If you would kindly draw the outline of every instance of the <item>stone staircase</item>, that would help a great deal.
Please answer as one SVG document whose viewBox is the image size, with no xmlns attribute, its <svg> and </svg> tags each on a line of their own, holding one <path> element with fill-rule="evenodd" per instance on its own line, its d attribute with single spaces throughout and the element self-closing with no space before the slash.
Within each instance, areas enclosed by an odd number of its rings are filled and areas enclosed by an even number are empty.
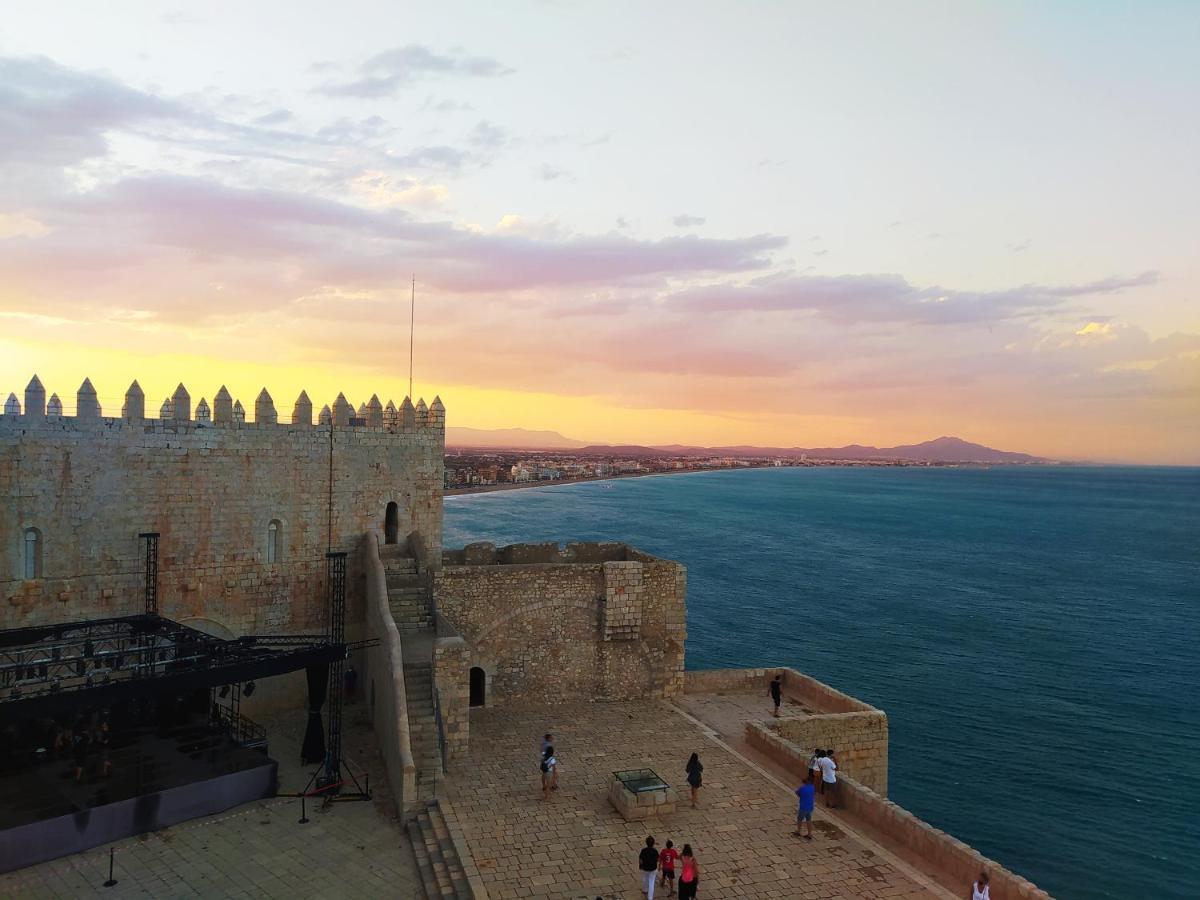
<svg viewBox="0 0 1200 900">
<path fill-rule="evenodd" d="M 417 802 L 423 803 L 434 798 L 437 783 L 442 773 L 441 756 L 434 707 L 434 693 L 432 673 L 432 649 L 434 637 L 434 623 L 430 593 L 419 573 L 416 560 L 407 554 L 405 546 L 384 544 L 380 548 L 380 558 L 385 570 L 389 607 L 402 641 L 403 666 L 411 750 L 417 770 Z"/>
<path fill-rule="evenodd" d="M 451 827 L 438 800 L 431 800 L 406 825 L 413 848 L 426 896 L 430 900 L 449 898 L 456 900 L 475 900 L 479 895 L 468 882 L 468 875 L 451 832 Z"/>
<path fill-rule="evenodd" d="M 389 606 L 398 629 L 402 633 L 434 628 L 432 602 L 427 589 L 418 573 L 416 560 L 403 554 L 403 548 L 398 545 L 384 545 L 380 551 L 380 557 L 385 569 Z"/>
<path fill-rule="evenodd" d="M 438 781 L 442 772 L 440 748 L 433 701 L 432 662 L 418 660 L 410 663 L 406 658 L 404 665 L 404 674 L 410 737 L 410 745 L 414 763 L 417 769 L 417 800 L 423 802 L 434 798 Z"/>
</svg>

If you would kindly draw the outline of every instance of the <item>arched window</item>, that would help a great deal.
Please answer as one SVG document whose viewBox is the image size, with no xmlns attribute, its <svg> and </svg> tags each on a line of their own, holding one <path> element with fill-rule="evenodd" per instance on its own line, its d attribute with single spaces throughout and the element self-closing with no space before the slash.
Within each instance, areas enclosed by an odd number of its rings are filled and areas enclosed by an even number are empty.
<svg viewBox="0 0 1200 900">
<path fill-rule="evenodd" d="M 267 564 L 273 564 L 282 561 L 282 523 L 278 520 L 271 520 L 268 527 L 267 546 Z"/>
<path fill-rule="evenodd" d="M 24 579 L 29 580 L 42 578 L 42 545 L 40 532 L 35 528 L 27 528 L 24 533 Z"/>
</svg>

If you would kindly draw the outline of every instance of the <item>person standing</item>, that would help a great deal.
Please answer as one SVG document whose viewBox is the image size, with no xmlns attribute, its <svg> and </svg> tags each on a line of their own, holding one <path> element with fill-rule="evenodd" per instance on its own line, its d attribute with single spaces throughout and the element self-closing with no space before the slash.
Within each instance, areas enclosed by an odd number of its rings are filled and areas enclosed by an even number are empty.
<svg viewBox="0 0 1200 900">
<path fill-rule="evenodd" d="M 543 760 L 545 757 L 547 749 L 553 750 L 553 736 L 549 732 L 543 735 L 542 744 L 542 748 Z M 558 790 L 557 769 L 556 764 L 551 774 L 550 790 Z"/>
<path fill-rule="evenodd" d="M 809 768 L 811 777 L 818 792 L 823 792 L 823 783 L 821 779 L 821 769 L 819 763 L 820 758 L 824 756 L 824 751 L 819 748 L 815 748 L 809 762 Z"/>
<path fill-rule="evenodd" d="M 836 773 L 838 768 L 834 750 L 828 749 L 818 761 L 822 779 L 822 793 L 826 800 L 826 808 L 836 808 L 838 791 L 839 787 Z"/>
<path fill-rule="evenodd" d="M 655 848 L 655 839 L 651 836 L 647 836 L 644 847 L 639 853 L 639 868 L 642 880 L 642 892 L 647 895 L 647 900 L 653 900 L 655 885 L 655 880 L 659 866 L 659 853 Z"/>
<path fill-rule="evenodd" d="M 672 896 L 674 892 L 676 862 L 679 858 L 679 851 L 675 849 L 672 841 L 667 839 L 665 847 L 659 854 L 659 859 L 661 874 L 661 885 L 668 889 L 668 896 Z"/>
<path fill-rule="evenodd" d="M 769 690 L 774 706 L 774 716 L 779 718 L 782 698 L 782 674 L 776 674 L 770 683 Z"/>
<path fill-rule="evenodd" d="M 685 844 L 680 858 L 681 868 L 679 878 L 679 891 L 678 896 L 679 900 L 696 900 L 699 877 L 699 867 L 690 844 Z"/>
<path fill-rule="evenodd" d="M 977 879 L 972 885 L 971 900 L 990 900 L 989 885 L 989 878 L 986 872 L 981 872 Z"/>
<path fill-rule="evenodd" d="M 698 792 L 702 785 L 702 777 L 703 767 L 699 760 L 697 753 L 693 752 L 690 757 L 685 769 L 688 783 L 691 790 L 691 802 L 692 808 L 696 808 L 698 801 Z"/>
<path fill-rule="evenodd" d="M 795 792 L 798 797 L 798 807 L 796 828 L 793 834 L 797 836 L 802 836 L 807 840 L 812 840 L 812 817 L 815 805 L 815 786 L 813 776 L 810 771 L 801 785 Z M 802 835 L 802 823 L 806 826 L 808 832 Z"/>
<path fill-rule="evenodd" d="M 545 746 L 540 767 L 543 799 L 549 799 L 550 791 L 557 788 L 557 761 L 553 746 Z"/>
</svg>

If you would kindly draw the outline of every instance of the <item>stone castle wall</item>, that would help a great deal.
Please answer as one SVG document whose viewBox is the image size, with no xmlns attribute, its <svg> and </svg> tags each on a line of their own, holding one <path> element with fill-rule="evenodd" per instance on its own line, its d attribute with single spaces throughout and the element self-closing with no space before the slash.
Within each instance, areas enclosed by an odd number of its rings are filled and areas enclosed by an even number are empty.
<svg viewBox="0 0 1200 900">
<path fill-rule="evenodd" d="M 349 419 L 344 398 L 334 405 L 340 424 L 312 425 L 311 405 L 303 394 L 290 424 L 279 424 L 265 390 L 256 405 L 257 421 L 247 423 L 219 393 L 211 415 L 205 403 L 194 418 L 182 387 L 162 419 L 145 419 L 132 388 L 122 418 L 105 418 L 81 388 L 76 417 L 57 415 L 62 404 L 39 407 L 28 391 L 24 413 L 11 397 L 0 429 L 0 628 L 138 613 L 144 608 L 140 532 L 160 532 L 159 610 L 163 615 L 228 635 L 323 629 L 325 549 L 355 549 L 365 531 L 384 532 L 386 505 L 396 502 L 399 539 L 416 530 L 436 545 L 441 540 L 444 415 L 440 402 L 384 412 L 375 400 L 364 419 Z M 362 621 L 362 561 L 352 553 L 348 616 Z M 26 577 L 26 536 L 35 532 L 39 557 L 36 577 Z M 276 534 L 275 561 L 267 561 L 271 531 Z"/>
<path fill-rule="evenodd" d="M 576 544 L 561 550 L 555 545 L 515 545 L 498 550 L 490 544 L 477 544 L 446 553 L 443 568 L 432 577 L 436 610 L 450 620 L 470 645 L 471 665 L 484 668 L 488 681 L 488 703 L 505 704 L 674 696 L 682 691 L 686 627 L 684 566 L 654 558 L 620 544 Z"/>
</svg>

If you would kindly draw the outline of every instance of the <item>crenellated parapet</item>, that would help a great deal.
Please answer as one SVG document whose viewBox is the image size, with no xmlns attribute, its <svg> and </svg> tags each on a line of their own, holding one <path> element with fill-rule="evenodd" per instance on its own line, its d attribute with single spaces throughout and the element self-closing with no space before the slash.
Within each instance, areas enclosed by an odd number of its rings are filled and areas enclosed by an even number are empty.
<svg viewBox="0 0 1200 900">
<path fill-rule="evenodd" d="M 268 427 L 287 429 L 364 429 L 395 433 L 435 430 L 445 434 L 445 407 L 437 395 L 430 406 L 421 397 L 415 403 L 406 396 L 398 406 L 391 398 L 384 404 L 376 393 L 356 407 L 340 392 L 332 403 L 322 407 L 314 424 L 314 405 L 306 391 L 301 391 L 294 404 L 288 422 L 281 422 L 271 395 L 264 386 L 254 400 L 252 419 L 248 419 L 244 405 L 222 384 L 214 395 L 211 407 L 203 395 L 193 406 L 191 392 L 180 382 L 171 395 L 163 398 L 156 419 L 147 419 L 145 394 L 137 381 L 133 381 L 125 393 L 118 418 L 105 418 L 96 389 L 88 378 L 77 389 L 74 415 L 64 408 L 58 394 L 53 392 L 47 402 L 47 390 L 35 374 L 24 390 L 24 403 L 15 392 L 7 394 L 0 422 L 25 426 L 51 422 L 59 427 L 72 423 L 101 423 L 110 428 L 123 424 L 162 429 Z"/>
</svg>

